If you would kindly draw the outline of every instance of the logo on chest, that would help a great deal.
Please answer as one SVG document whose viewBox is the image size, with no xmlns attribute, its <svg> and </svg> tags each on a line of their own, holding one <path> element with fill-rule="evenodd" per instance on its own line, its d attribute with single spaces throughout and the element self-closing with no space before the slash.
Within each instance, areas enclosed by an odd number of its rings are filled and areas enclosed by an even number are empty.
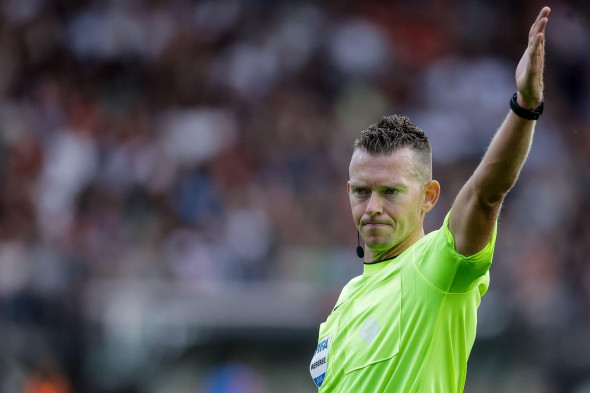
<svg viewBox="0 0 590 393">
<path fill-rule="evenodd" d="M 373 317 L 368 317 L 365 321 L 361 327 L 359 334 L 362 339 L 368 344 L 370 344 L 373 342 L 381 328 L 380 327 L 377 322 Z"/>
<path fill-rule="evenodd" d="M 319 342 L 313 357 L 310 364 L 310 373 L 315 384 L 320 388 L 325 380 L 325 378 L 328 362 L 328 358 L 329 348 L 331 336 L 330 336 Z"/>
</svg>

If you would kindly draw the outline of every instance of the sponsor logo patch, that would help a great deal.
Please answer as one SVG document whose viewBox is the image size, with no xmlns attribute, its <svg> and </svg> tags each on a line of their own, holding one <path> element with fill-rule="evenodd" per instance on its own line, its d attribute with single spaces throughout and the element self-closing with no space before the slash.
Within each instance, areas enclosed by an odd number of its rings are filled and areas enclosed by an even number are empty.
<svg viewBox="0 0 590 393">
<path fill-rule="evenodd" d="M 328 361 L 329 343 L 330 345 L 331 336 L 330 336 L 319 342 L 313 357 L 310 364 L 310 373 L 313 380 L 315 384 L 320 388 L 325 380 Z"/>
<path fill-rule="evenodd" d="M 371 344 L 376 337 L 380 329 L 380 327 L 377 322 L 373 317 L 368 317 L 362 327 L 359 334 L 367 344 Z"/>
</svg>

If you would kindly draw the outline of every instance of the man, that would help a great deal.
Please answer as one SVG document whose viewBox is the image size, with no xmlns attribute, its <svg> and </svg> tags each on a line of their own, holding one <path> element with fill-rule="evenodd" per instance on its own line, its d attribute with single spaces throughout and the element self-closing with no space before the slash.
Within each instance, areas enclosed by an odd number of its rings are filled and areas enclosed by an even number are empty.
<svg viewBox="0 0 590 393">
<path fill-rule="evenodd" d="M 543 92 L 544 35 L 550 9 L 546 6 L 540 12 L 529 33 L 528 46 L 516 69 L 516 94 L 510 102 L 510 111 L 489 146 L 480 164 L 458 194 L 440 229 L 425 236 L 423 228 L 424 217 L 436 204 L 440 190 L 439 183 L 432 179 L 430 144 L 423 132 L 405 117 L 391 116 L 368 128 L 355 143 L 349 170 L 348 190 L 354 222 L 365 243 L 364 256 L 365 262 L 363 274 L 346 284 L 329 318 L 320 326 L 319 343 L 310 366 L 311 374 L 321 393 L 415 392 L 434 393 L 463 392 L 466 375 L 467 360 L 475 339 L 477 309 L 489 283 L 488 270 L 491 264 L 496 236 L 496 224 L 502 201 L 517 179 L 530 148 L 536 119 L 542 114 Z"/>
</svg>

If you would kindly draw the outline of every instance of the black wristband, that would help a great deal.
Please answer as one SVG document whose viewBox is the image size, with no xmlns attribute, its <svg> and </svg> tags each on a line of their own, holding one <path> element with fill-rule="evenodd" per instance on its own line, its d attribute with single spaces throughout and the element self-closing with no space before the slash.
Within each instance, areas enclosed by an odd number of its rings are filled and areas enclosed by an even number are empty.
<svg viewBox="0 0 590 393">
<path fill-rule="evenodd" d="M 510 107 L 513 112 L 520 117 L 529 120 L 536 120 L 540 117 L 543 112 L 544 106 L 544 98 L 542 98 L 541 102 L 535 109 L 531 110 L 522 108 L 517 102 L 517 93 L 514 93 L 510 101 Z"/>
</svg>

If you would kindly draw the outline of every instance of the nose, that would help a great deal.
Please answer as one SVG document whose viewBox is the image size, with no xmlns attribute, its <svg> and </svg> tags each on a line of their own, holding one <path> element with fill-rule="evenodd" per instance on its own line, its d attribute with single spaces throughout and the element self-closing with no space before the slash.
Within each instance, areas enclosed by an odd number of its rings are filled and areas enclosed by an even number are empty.
<svg viewBox="0 0 590 393">
<path fill-rule="evenodd" d="M 372 192 L 366 207 L 365 212 L 367 214 L 370 216 L 375 216 L 383 213 L 383 206 L 381 198 L 378 193 L 374 192 Z"/>
</svg>

